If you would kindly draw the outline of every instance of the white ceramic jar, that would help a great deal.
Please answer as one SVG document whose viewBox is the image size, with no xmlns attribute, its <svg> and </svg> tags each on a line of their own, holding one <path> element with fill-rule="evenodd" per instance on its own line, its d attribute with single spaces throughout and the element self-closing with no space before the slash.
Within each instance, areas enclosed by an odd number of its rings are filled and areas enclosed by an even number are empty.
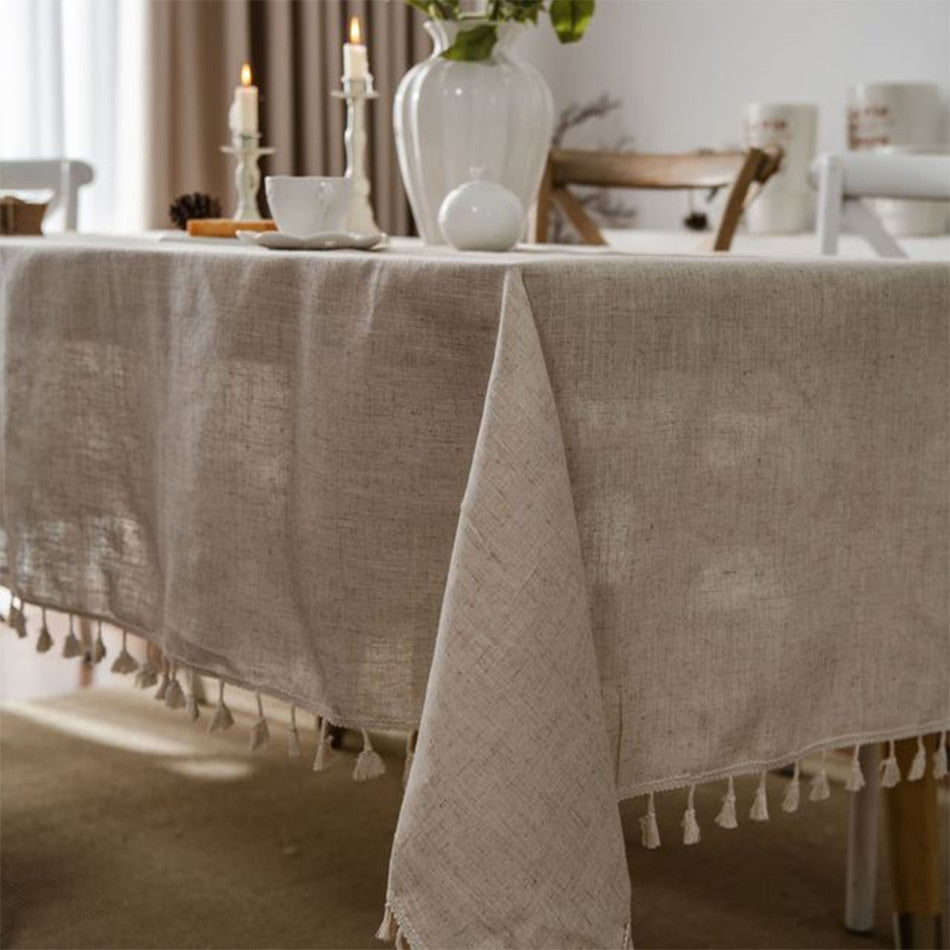
<svg viewBox="0 0 950 950">
<path fill-rule="evenodd" d="M 814 221 L 815 194 L 809 182 L 809 170 L 815 155 L 818 115 L 817 105 L 805 103 L 756 103 L 746 104 L 743 114 L 743 139 L 745 147 L 781 146 L 783 153 L 780 169 L 746 210 L 745 219 L 750 233 L 796 233 L 810 230 Z"/>
<path fill-rule="evenodd" d="M 394 100 L 394 129 L 401 172 L 418 229 L 427 244 L 444 243 L 437 217 L 447 193 L 470 179 L 472 166 L 482 169 L 484 179 L 496 182 L 512 192 L 525 210 L 533 204 L 541 180 L 553 128 L 553 103 L 545 79 L 533 68 L 515 58 L 511 49 L 521 31 L 532 27 L 510 23 L 498 25 L 498 41 L 489 59 L 482 62 L 455 62 L 439 56 L 452 43 L 460 26 L 468 29 L 482 21 L 467 19 L 461 24 L 451 21 L 430 21 L 425 26 L 435 44 L 431 57 L 411 69 L 401 81 Z"/>
<path fill-rule="evenodd" d="M 501 252 L 509 250 L 516 244 L 524 229 L 524 213 L 518 198 L 508 189 L 496 183 L 476 178 L 452 190 L 442 203 L 439 215 L 440 229 L 445 241 L 457 249 Z"/>
<path fill-rule="evenodd" d="M 945 153 L 948 148 L 945 135 L 945 108 L 939 87 L 928 83 L 860 83 L 850 88 L 848 99 L 849 149 L 918 153 Z M 878 199 L 873 204 L 887 231 L 896 236 L 921 236 L 945 233 L 948 225 L 948 206 L 946 202 Z"/>
</svg>

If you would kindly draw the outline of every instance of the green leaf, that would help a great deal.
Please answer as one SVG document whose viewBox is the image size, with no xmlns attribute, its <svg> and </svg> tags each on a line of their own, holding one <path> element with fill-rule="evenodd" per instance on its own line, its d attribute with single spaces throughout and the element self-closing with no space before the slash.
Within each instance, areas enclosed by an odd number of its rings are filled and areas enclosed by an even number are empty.
<svg viewBox="0 0 950 950">
<path fill-rule="evenodd" d="M 595 0 L 552 0 L 549 12 L 553 26 L 559 39 L 563 43 L 576 42 L 582 38 L 594 13 Z"/>
<path fill-rule="evenodd" d="M 440 55 L 444 58 L 450 60 L 472 62 L 483 61 L 489 57 L 497 41 L 497 28 L 495 24 L 483 23 L 468 29 L 461 30 L 457 33 L 454 43 Z"/>
<path fill-rule="evenodd" d="M 544 0 L 493 0 L 488 9 L 488 18 L 501 21 L 528 22 L 536 23 L 540 12 L 543 8 Z"/>
</svg>

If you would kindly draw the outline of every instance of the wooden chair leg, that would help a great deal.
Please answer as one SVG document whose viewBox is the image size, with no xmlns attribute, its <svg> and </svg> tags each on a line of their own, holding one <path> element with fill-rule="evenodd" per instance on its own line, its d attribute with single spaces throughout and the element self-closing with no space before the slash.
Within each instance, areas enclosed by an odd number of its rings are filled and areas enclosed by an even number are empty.
<svg viewBox="0 0 950 950">
<path fill-rule="evenodd" d="M 864 788 L 851 796 L 850 802 L 846 889 L 845 928 L 853 933 L 870 933 L 874 926 L 877 867 L 878 823 L 879 815 L 880 785 L 876 778 L 879 773 L 880 745 L 871 742 L 859 749 L 859 760 L 866 783 Z"/>
<path fill-rule="evenodd" d="M 926 736 L 927 766 L 923 779 L 911 782 L 906 778 L 917 749 L 917 739 L 904 740 L 895 744 L 897 757 L 903 781 L 887 791 L 885 798 L 886 804 L 892 885 L 894 896 L 894 916 L 895 944 L 897 948 L 940 948 L 942 924 L 938 844 L 936 783 L 931 764 L 938 737 Z"/>
<path fill-rule="evenodd" d="M 534 210 L 533 234 L 535 243 L 547 243 L 551 208 L 552 174 L 551 160 L 549 156 L 545 169 Z"/>
</svg>

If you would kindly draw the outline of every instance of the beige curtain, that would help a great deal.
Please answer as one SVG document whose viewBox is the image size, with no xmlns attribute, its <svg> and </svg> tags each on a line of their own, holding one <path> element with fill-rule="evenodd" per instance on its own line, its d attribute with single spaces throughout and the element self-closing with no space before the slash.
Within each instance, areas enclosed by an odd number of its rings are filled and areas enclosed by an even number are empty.
<svg viewBox="0 0 950 950">
<path fill-rule="evenodd" d="M 421 28 L 421 18 L 401 0 L 153 0 L 149 5 L 149 129 L 149 207 L 152 226 L 167 227 L 170 200 L 185 192 L 202 191 L 221 197 L 225 216 L 234 208 L 233 163 L 218 148 L 229 141 L 227 112 L 243 61 L 250 61 L 260 91 L 262 144 L 276 148 L 276 155 L 261 162 L 262 173 L 341 175 L 345 169 L 344 136 L 345 107 L 329 94 L 340 87 L 343 43 L 350 15 L 361 16 L 379 98 L 369 105 L 369 167 L 374 208 L 381 228 L 392 235 L 410 233 L 411 218 L 399 175 L 393 140 L 391 112 L 396 85 L 409 67 L 427 55 L 431 46 Z"/>
</svg>

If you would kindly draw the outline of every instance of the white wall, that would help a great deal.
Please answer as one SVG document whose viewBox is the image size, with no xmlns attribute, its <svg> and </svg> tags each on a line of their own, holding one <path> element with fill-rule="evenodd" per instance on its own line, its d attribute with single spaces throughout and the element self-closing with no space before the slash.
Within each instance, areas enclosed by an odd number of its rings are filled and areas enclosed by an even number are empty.
<svg viewBox="0 0 950 950">
<path fill-rule="evenodd" d="M 820 105 L 818 151 L 846 148 L 846 99 L 849 86 L 861 81 L 924 81 L 938 84 L 946 96 L 950 82 L 950 2 L 946 0 L 600 0 L 587 36 L 576 46 L 559 48 L 546 24 L 525 42 L 521 51 L 542 70 L 551 86 L 557 110 L 572 102 L 587 102 L 606 92 L 624 102 L 618 115 L 583 130 L 571 143 L 586 146 L 608 145 L 623 133 L 631 135 L 633 148 L 646 151 L 670 151 L 738 145 L 741 137 L 740 110 L 746 101 L 812 102 Z M 683 196 L 637 195 L 639 227 L 673 227 L 683 210 Z"/>
</svg>

